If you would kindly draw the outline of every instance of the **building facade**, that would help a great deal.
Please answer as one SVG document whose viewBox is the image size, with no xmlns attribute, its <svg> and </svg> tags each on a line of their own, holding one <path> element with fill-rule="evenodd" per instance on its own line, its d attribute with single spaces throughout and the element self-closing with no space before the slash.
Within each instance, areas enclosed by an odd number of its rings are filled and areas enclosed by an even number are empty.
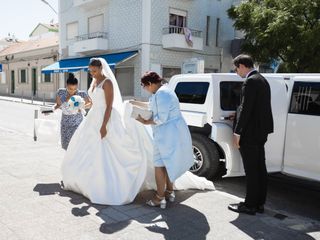
<svg viewBox="0 0 320 240">
<path fill-rule="evenodd" d="M 200 59 L 204 61 L 204 72 L 228 72 L 232 71 L 231 56 L 231 41 L 236 38 L 232 21 L 228 18 L 226 10 L 239 1 L 226 0 L 90 0 L 59 0 L 59 9 L 60 59 L 66 59 L 79 58 L 131 51 L 138 52 L 129 59 L 125 59 L 115 64 L 114 71 L 123 95 L 139 97 L 146 96 L 140 85 L 140 78 L 143 73 L 149 70 L 158 71 L 164 78 L 169 79 L 173 75 L 181 73 L 183 63 L 191 59 Z M 77 71 L 76 75 L 80 81 L 81 89 L 87 89 L 90 77 L 86 71 Z M 65 75 L 60 73 L 60 86 L 64 85 Z"/>
<path fill-rule="evenodd" d="M 42 35 L 27 41 L 14 43 L 0 51 L 0 62 L 2 70 L 0 77 L 0 95 L 9 95 L 18 97 L 35 98 L 50 100 L 54 99 L 55 93 L 58 87 L 58 76 L 51 74 L 42 74 L 41 69 L 53 63 L 58 60 L 59 41 L 59 37 L 57 33 L 51 33 Z"/>
</svg>

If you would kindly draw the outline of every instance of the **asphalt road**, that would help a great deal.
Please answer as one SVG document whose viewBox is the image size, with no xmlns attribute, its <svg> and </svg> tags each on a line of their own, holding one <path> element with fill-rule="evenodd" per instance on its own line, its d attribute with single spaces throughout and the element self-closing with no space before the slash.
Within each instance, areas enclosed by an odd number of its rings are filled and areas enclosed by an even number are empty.
<svg viewBox="0 0 320 240">
<path fill-rule="evenodd" d="M 308 218 L 320 221 L 320 183 L 292 177 L 277 173 L 275 174 L 269 174 L 269 180 L 267 202 L 266 207 L 274 212 L 274 214 L 280 214 L 286 216 L 296 215 L 304 218 Z M 217 189 L 242 198 L 245 196 L 245 177 L 236 177 L 234 178 L 224 178 L 214 182 Z"/>
<path fill-rule="evenodd" d="M 238 197 L 243 198 L 245 193 L 245 177 L 219 179 L 213 183 L 218 191 L 200 193 L 184 201 L 184 204 L 189 204 L 192 208 L 197 210 L 207 222 L 206 239 L 320 239 L 320 187 L 319 183 L 287 177 L 280 174 L 274 174 L 269 176 L 269 185 L 266 209 L 266 214 L 258 215 L 254 218 L 236 214 L 227 210 L 227 205 L 233 201 L 239 201 Z M 4 235 L 0 235 L 0 239 L 16 239 L 7 237 L 12 235 L 19 235 L 21 230 L 18 224 L 32 210 L 28 207 L 34 206 L 33 214 L 49 224 L 51 219 L 38 213 L 42 212 L 42 203 L 47 209 L 61 201 L 66 209 L 61 209 L 60 205 L 52 211 L 54 222 L 50 235 L 45 226 L 42 233 L 47 235 L 45 239 L 62 239 L 56 236 L 59 232 L 55 230 L 57 222 L 61 225 L 61 229 L 76 229 L 77 224 L 71 225 L 76 220 L 67 214 L 74 206 L 61 197 L 50 193 L 47 198 L 48 203 L 30 192 L 30 188 L 37 184 L 45 187 L 44 192 L 48 191 L 48 184 L 41 184 L 37 182 L 54 182 L 58 187 L 59 168 L 63 153 L 58 151 L 54 154 L 45 155 L 44 152 L 56 152 L 54 145 L 41 143 L 32 143 L 33 133 L 34 110 L 39 109 L 39 106 L 5 101 L 0 101 L 0 137 L 2 150 L 1 159 L 2 185 L 3 196 L 0 200 L 6 214 L 0 220 L 0 229 L 7 229 Z M 121 239 L 126 234 L 131 237 L 129 230 L 134 232 L 136 239 L 150 233 L 144 225 L 153 223 L 154 216 L 152 211 L 151 221 L 148 219 L 126 228 L 118 232 Z M 74 237 L 78 239 L 93 218 L 100 225 L 101 219 L 94 214 L 84 213 L 89 218 L 79 221 L 84 224 Z M 24 226 L 23 236 L 29 236 L 24 239 L 33 239 L 35 226 L 40 226 L 38 222 L 29 220 L 22 223 L 29 224 L 29 228 Z M 91 226 L 90 239 L 104 239 L 105 236 L 101 235 L 102 230 L 97 232 L 96 223 Z M 180 239 L 177 234 L 182 234 L 185 229 L 179 231 L 175 228 L 169 227 L 172 231 L 170 236 Z M 170 225 L 183 219 L 176 220 L 171 223 L 172 218 L 168 209 L 168 216 L 162 214 Z M 23 206 L 29 206 L 18 209 L 15 204 L 21 201 L 21 197 L 25 202 Z M 200 230 L 204 225 L 191 221 L 187 228 L 197 225 Z M 145 206 L 138 199 L 136 203 L 137 208 L 145 210 Z M 163 239 L 162 235 L 147 235 L 152 239 Z M 68 221 L 61 223 L 57 220 L 63 217 L 68 217 Z M 108 227 L 113 225 L 103 218 L 104 224 Z M 173 213 L 180 217 L 178 213 L 179 208 L 175 207 Z M 23 146 L 22 142 L 27 142 L 30 149 Z M 58 118 L 59 114 L 50 116 L 50 118 Z M 180 193 L 182 197 L 190 192 Z M 12 214 L 12 209 L 14 209 L 18 214 Z M 194 239 L 194 234 L 187 239 Z M 191 220 L 198 216 L 193 214 Z M 115 226 L 119 228 L 120 221 Z M 42 155 L 49 159 L 43 159 Z M 103 209 L 99 212 L 107 211 Z M 141 215 L 141 211 L 136 211 Z M 71 234 L 76 234 L 73 230 Z"/>
</svg>

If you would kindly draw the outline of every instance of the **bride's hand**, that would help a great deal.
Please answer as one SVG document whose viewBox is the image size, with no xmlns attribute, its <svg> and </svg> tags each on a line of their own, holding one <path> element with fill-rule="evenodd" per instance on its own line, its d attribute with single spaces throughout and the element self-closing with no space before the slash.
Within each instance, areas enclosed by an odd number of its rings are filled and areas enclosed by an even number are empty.
<svg viewBox="0 0 320 240">
<path fill-rule="evenodd" d="M 102 126 L 100 129 L 101 139 L 102 139 L 107 135 L 107 131 L 106 126 Z"/>
</svg>

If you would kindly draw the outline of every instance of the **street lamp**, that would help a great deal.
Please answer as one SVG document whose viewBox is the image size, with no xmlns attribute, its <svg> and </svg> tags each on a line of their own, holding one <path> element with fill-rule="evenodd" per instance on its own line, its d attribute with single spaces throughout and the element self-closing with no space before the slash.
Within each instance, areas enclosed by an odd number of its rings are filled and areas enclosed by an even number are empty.
<svg viewBox="0 0 320 240">
<path fill-rule="evenodd" d="M 58 14 L 56 10 L 45 0 L 40 0 L 47 5 L 57 14 Z"/>
</svg>

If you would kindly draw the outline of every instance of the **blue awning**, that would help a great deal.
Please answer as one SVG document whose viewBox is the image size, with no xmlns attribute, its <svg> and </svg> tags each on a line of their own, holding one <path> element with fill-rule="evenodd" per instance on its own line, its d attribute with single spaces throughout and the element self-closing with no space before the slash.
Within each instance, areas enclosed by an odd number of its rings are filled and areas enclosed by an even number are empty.
<svg viewBox="0 0 320 240">
<path fill-rule="evenodd" d="M 0 72 L 2 72 L 2 64 L 0 64 Z"/>
<path fill-rule="evenodd" d="M 136 55 L 138 51 L 129 51 L 131 52 L 116 53 L 97 56 L 79 58 L 69 59 L 63 59 L 48 66 L 44 68 L 43 68 L 41 72 L 45 74 L 56 73 L 70 72 L 74 72 L 82 70 L 87 71 L 89 62 L 92 57 L 101 57 L 105 59 L 108 63 L 111 68 L 114 68 L 116 64 L 117 64 L 126 60 Z"/>
</svg>

